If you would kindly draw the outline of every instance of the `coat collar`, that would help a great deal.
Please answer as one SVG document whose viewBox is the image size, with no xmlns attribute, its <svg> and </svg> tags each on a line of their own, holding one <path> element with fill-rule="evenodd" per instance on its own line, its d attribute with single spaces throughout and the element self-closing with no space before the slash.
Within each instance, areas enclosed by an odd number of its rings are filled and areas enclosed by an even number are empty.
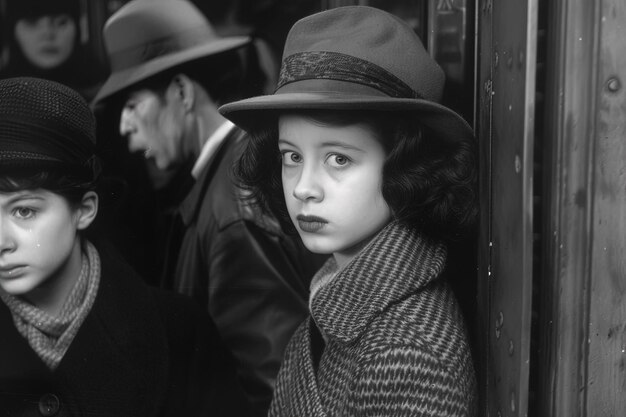
<svg viewBox="0 0 626 417">
<path fill-rule="evenodd" d="M 185 225 L 189 225 L 197 216 L 207 188 L 207 184 L 213 177 L 223 157 L 223 153 L 232 147 L 226 146 L 228 142 L 237 140 L 235 136 L 244 134 L 242 130 L 236 129 L 230 129 L 225 136 L 221 139 L 209 158 L 206 160 L 203 168 L 199 173 L 194 185 L 189 193 L 182 202 L 179 208 L 182 220 Z"/>
<path fill-rule="evenodd" d="M 359 337 L 370 322 L 390 305 L 403 299 L 424 287 L 442 272 L 446 258 L 446 247 L 442 244 L 433 241 L 396 222 L 392 222 L 380 231 L 377 236 L 326 285 L 321 288 L 311 302 L 311 313 L 320 330 L 328 337 L 347 343 Z M 319 273 L 327 272 L 334 262 L 332 257 Z"/>
</svg>

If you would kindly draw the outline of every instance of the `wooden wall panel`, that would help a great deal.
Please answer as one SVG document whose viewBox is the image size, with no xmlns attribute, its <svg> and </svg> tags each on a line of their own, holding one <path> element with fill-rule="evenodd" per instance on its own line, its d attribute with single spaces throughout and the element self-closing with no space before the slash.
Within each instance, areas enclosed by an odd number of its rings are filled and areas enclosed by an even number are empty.
<svg viewBox="0 0 626 417">
<path fill-rule="evenodd" d="M 537 1 L 504 0 L 495 2 L 484 0 L 479 5 L 479 12 L 483 12 L 483 21 L 479 23 L 479 45 L 478 54 L 480 58 L 479 79 L 486 84 L 483 90 L 489 90 L 488 103 L 481 99 L 478 118 L 481 153 L 481 188 L 482 232 L 489 230 L 489 243 L 481 237 L 482 254 L 488 252 L 488 260 L 481 255 L 481 300 L 487 300 L 487 314 L 481 318 L 486 331 L 487 347 L 486 409 L 483 414 L 501 417 L 527 415 L 528 395 L 532 271 L 532 243 L 533 195 L 532 191 L 535 100 Z M 490 40 L 484 39 L 484 34 L 490 33 Z M 483 124 L 488 120 L 489 126 Z"/>
<path fill-rule="evenodd" d="M 589 344 L 586 416 L 626 416 L 626 101 L 626 3 L 622 0 L 604 0 L 598 17 L 601 23 L 597 78 L 597 109 L 594 139 L 593 200 L 593 244 L 591 250 L 591 292 L 589 318 Z"/>
<path fill-rule="evenodd" d="M 542 299 L 542 344 L 543 358 L 540 369 L 543 385 L 539 400 L 540 416 L 561 417 L 626 416 L 626 265 L 624 254 L 626 247 L 626 94 L 624 90 L 626 75 L 626 5 L 622 0 L 582 2 L 572 0 L 555 2 L 550 13 L 552 33 L 550 44 L 547 100 L 549 129 L 547 135 L 553 139 L 547 153 L 552 164 L 547 197 L 550 201 L 546 217 L 546 233 L 553 237 L 546 253 L 546 281 L 548 285 Z"/>
</svg>

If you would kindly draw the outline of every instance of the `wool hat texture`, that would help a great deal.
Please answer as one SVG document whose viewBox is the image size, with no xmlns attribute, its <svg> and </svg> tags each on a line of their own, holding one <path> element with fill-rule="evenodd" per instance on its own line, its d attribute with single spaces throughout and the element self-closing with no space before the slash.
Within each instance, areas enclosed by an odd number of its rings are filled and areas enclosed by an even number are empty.
<svg viewBox="0 0 626 417">
<path fill-rule="evenodd" d="M 18 77 L 0 80 L 0 168 L 25 167 L 64 169 L 87 179 L 95 179 L 99 173 L 99 167 L 95 152 L 95 118 L 88 104 L 77 92 L 62 84 L 48 80 L 26 77 Z"/>
</svg>

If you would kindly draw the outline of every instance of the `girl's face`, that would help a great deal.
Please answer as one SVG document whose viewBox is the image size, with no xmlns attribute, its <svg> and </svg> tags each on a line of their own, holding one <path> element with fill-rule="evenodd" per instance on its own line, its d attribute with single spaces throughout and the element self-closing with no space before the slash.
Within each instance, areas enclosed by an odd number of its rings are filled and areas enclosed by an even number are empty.
<svg viewBox="0 0 626 417">
<path fill-rule="evenodd" d="M 44 291 L 49 292 L 48 297 L 56 292 L 67 293 L 68 282 L 74 282 L 80 272 L 81 249 L 77 231 L 85 228 L 91 223 L 97 210 L 97 196 L 92 192 L 86 193 L 82 204 L 76 208 L 71 207 L 67 200 L 59 195 L 49 191 L 40 190 L 0 193 L 0 286 L 5 292 L 17 296 L 22 296 L 30 301 L 40 296 L 39 292 Z"/>
<path fill-rule="evenodd" d="M 14 36 L 17 42 L 26 58 L 34 65 L 43 69 L 52 69 L 60 65 L 68 59 L 73 52 L 75 39 L 77 35 L 77 29 L 74 20 L 67 14 L 61 14 L 57 15 L 47 15 L 34 18 L 29 18 L 21 19 L 16 23 Z"/>
<path fill-rule="evenodd" d="M 391 220 L 391 212 L 382 195 L 382 173 L 386 154 L 378 138 L 364 125 L 352 125 L 344 127 L 325 126 L 303 116 L 287 115 L 279 118 L 279 148 L 282 155 L 282 180 L 285 199 L 289 214 L 306 247 L 313 252 L 334 255 L 339 265 L 345 264 L 382 228 Z"/>
</svg>

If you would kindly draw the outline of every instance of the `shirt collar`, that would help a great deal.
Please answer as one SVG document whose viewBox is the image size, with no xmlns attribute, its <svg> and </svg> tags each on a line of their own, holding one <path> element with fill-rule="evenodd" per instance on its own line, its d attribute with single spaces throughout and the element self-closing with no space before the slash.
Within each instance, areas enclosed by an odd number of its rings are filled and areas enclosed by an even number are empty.
<svg viewBox="0 0 626 417">
<path fill-rule="evenodd" d="M 320 330 L 327 336 L 346 343 L 360 336 L 372 319 L 392 304 L 419 290 L 440 275 L 444 268 L 446 257 L 446 246 L 431 240 L 396 222 L 392 222 L 384 228 L 359 254 L 340 270 L 332 280 L 321 287 L 311 301 L 311 314 Z M 332 257 L 319 272 L 328 274 L 333 267 L 338 268 Z"/>
<path fill-rule="evenodd" d="M 204 169 L 212 157 L 223 141 L 234 128 L 234 124 L 227 119 L 220 127 L 216 129 L 212 135 L 207 140 L 204 144 L 200 154 L 191 171 L 192 177 L 197 180 Z"/>
</svg>

